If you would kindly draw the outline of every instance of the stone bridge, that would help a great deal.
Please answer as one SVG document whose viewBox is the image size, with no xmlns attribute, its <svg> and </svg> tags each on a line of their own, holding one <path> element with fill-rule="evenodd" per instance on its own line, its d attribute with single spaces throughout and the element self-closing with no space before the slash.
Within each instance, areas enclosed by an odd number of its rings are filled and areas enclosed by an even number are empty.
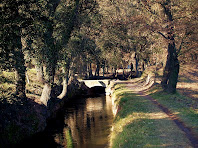
<svg viewBox="0 0 198 148">
<path fill-rule="evenodd" d="M 102 87 L 106 87 L 105 88 L 110 84 L 110 80 L 80 80 L 80 81 L 85 83 L 86 86 L 90 88 L 98 86 Z"/>
</svg>

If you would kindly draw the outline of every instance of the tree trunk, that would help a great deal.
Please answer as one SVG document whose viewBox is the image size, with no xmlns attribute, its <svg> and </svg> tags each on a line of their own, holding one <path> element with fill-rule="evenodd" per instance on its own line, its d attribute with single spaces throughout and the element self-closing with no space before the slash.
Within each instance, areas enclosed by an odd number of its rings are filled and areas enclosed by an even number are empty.
<svg viewBox="0 0 198 148">
<path fill-rule="evenodd" d="M 175 93 L 176 91 L 176 87 L 178 79 L 179 69 L 179 63 L 176 50 L 175 42 L 174 38 L 174 34 L 173 17 L 171 11 L 171 5 L 170 1 L 167 3 L 163 3 L 162 5 L 164 9 L 164 12 L 167 16 L 167 20 L 168 24 L 169 24 L 167 28 L 168 28 L 168 33 L 167 31 L 168 37 L 167 36 L 168 44 L 168 53 L 167 58 L 166 65 L 164 69 L 163 77 L 161 83 L 163 89 L 169 93 Z"/>
<path fill-rule="evenodd" d="M 63 74 L 64 72 L 63 81 L 63 88 L 61 94 L 56 98 L 62 99 L 66 96 L 67 92 L 67 89 L 69 77 L 69 68 L 65 69 L 67 68 L 64 69 L 63 67 Z"/>
<path fill-rule="evenodd" d="M 26 84 L 25 80 L 26 78 L 26 73 L 25 75 L 26 71 L 24 55 L 22 49 L 21 37 L 17 35 L 16 36 L 14 48 L 14 56 L 15 66 L 14 64 L 15 71 L 16 87 L 16 95 L 18 95 L 18 97 L 22 98 L 26 98 L 25 88 Z"/>
<path fill-rule="evenodd" d="M 26 78 L 28 85 L 30 82 L 29 77 L 27 71 L 26 73 Z"/>
<path fill-rule="evenodd" d="M 122 66 L 123 70 L 123 79 L 125 79 L 125 70 L 124 65 Z"/>
<path fill-rule="evenodd" d="M 92 66 L 90 62 L 89 71 L 89 78 L 93 77 L 92 70 Z"/>
<path fill-rule="evenodd" d="M 142 70 L 145 71 L 145 61 L 143 61 L 142 66 Z"/>
<path fill-rule="evenodd" d="M 15 69 L 15 73 L 16 85 L 16 96 L 17 94 L 19 98 L 26 98 L 25 87 L 26 84 L 25 79 L 26 78 L 25 75 L 25 66 L 20 65 L 22 66 L 18 67 L 16 65 Z"/>
<path fill-rule="evenodd" d="M 44 87 L 42 93 L 40 100 L 45 106 L 48 106 L 48 102 L 52 96 L 53 95 L 52 92 L 52 88 L 54 81 L 55 69 L 55 65 L 52 65 L 57 63 L 48 62 L 50 63 L 46 63 L 46 78 Z"/>
<path fill-rule="evenodd" d="M 109 66 L 107 64 L 106 69 L 106 73 L 109 74 Z"/>
<path fill-rule="evenodd" d="M 99 63 L 97 63 L 95 74 L 96 77 L 99 77 L 99 73 L 100 67 Z"/>
<path fill-rule="evenodd" d="M 179 63 L 176 52 L 175 43 L 173 42 L 174 43 L 169 43 L 168 48 L 168 53 L 167 57 L 166 66 L 165 66 L 162 79 L 161 84 L 165 91 L 167 91 L 169 93 L 175 93 L 176 91 L 176 87 L 178 79 L 179 69 Z"/>
<path fill-rule="evenodd" d="M 51 97 L 52 87 L 53 86 L 49 83 L 45 83 L 42 93 L 40 100 L 45 106 L 48 106 L 48 102 Z"/>
<path fill-rule="evenodd" d="M 133 70 L 133 63 L 131 61 L 131 74 Z"/>
<path fill-rule="evenodd" d="M 103 77 L 104 79 L 105 69 L 105 65 L 103 65 Z"/>
<path fill-rule="evenodd" d="M 35 69 L 36 67 L 37 76 L 37 80 L 40 82 L 44 83 L 44 79 L 43 70 L 43 66 L 39 65 L 36 64 Z"/>
<path fill-rule="evenodd" d="M 118 76 L 117 67 L 114 68 L 115 77 L 117 80 Z"/>
<path fill-rule="evenodd" d="M 139 77 L 139 70 L 138 72 L 139 60 L 137 54 L 135 52 L 135 64 L 136 76 Z"/>
</svg>

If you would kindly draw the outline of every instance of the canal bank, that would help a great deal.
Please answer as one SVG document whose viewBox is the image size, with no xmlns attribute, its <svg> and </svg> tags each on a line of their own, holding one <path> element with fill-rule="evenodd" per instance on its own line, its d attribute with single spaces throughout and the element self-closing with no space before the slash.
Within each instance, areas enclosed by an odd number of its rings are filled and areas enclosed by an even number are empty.
<svg viewBox="0 0 198 148">
<path fill-rule="evenodd" d="M 79 104 L 79 100 L 86 100 L 84 105 L 87 106 L 92 106 L 93 110 L 93 112 L 95 111 L 98 113 L 93 113 L 93 115 L 97 115 L 97 114 L 107 110 L 111 109 L 111 111 L 107 111 L 112 113 L 112 107 L 108 105 L 106 107 L 106 103 L 107 104 L 111 103 L 111 99 L 107 96 L 108 97 L 104 96 L 105 94 L 105 87 L 95 87 L 89 88 L 82 82 L 77 81 L 77 82 L 73 83 L 78 85 L 73 85 L 68 87 L 68 92 L 67 97 L 60 100 L 56 99 L 52 100 L 50 100 L 50 106 L 46 107 L 45 107 L 36 114 L 43 113 L 43 118 L 41 117 L 42 120 L 36 120 L 39 122 L 43 122 L 47 123 L 41 128 L 45 128 L 44 133 L 42 129 L 36 133 L 30 135 L 25 137 L 25 140 L 22 141 L 18 147 L 30 147 L 31 145 L 34 147 L 35 142 L 36 143 L 40 143 L 44 142 L 44 148 L 46 143 L 44 139 L 48 139 L 47 142 L 52 147 L 56 147 L 58 143 L 62 143 L 59 141 L 63 141 L 64 140 L 59 140 L 55 142 L 54 141 L 54 135 L 58 130 L 59 132 L 58 136 L 59 138 L 62 133 L 64 136 L 64 134 L 68 136 L 69 135 L 73 141 L 80 141 L 75 139 L 79 136 L 73 136 L 75 135 L 79 135 L 81 134 L 77 134 L 73 131 L 78 131 L 80 126 L 75 130 L 69 126 L 68 122 L 64 121 L 64 116 L 68 116 L 67 115 L 63 115 L 65 111 L 68 108 L 76 103 L 78 106 Z M 83 114 L 83 111 L 90 112 L 82 115 L 85 119 L 82 120 L 87 124 L 88 128 L 92 122 L 95 128 L 98 125 L 100 125 L 100 121 L 107 120 L 107 117 L 111 119 L 112 122 L 112 117 L 105 116 L 93 117 L 94 118 L 90 117 L 90 113 L 92 117 L 92 112 L 90 108 L 86 107 L 85 106 L 86 109 L 75 111 L 73 112 L 78 112 L 78 114 L 82 111 Z M 106 133 L 106 139 L 105 145 L 107 145 L 108 137 L 110 131 L 108 127 L 109 132 L 101 132 L 101 130 L 97 132 L 92 133 L 91 139 L 93 139 L 95 133 Z M 30 140 L 35 138 L 33 137 L 41 137 L 36 140 L 33 140 L 32 144 L 28 145 L 24 146 L 24 144 L 28 141 L 32 141 Z M 52 135 L 45 138 L 44 137 L 45 133 L 47 133 L 47 135 Z M 106 125 L 111 126 L 111 124 L 109 124 L 105 123 L 104 129 Z M 76 109 L 80 109 L 82 107 L 75 107 Z M 83 139 L 82 136 L 76 139 Z M 99 141 L 101 142 L 100 143 L 105 141 L 104 139 Z M 92 142 L 92 144 L 95 143 L 97 144 L 99 142 Z M 79 116 L 76 116 L 75 119 L 79 118 Z M 46 110 L 47 109 L 46 113 L 42 112 Z M 41 146 L 43 145 L 38 145 L 35 147 Z M 104 138 L 105 137 L 103 134 L 102 138 Z M 104 94 L 102 97 L 101 93 Z M 106 86 L 107 88 L 108 84 L 108 82 Z M 83 128 L 86 126 L 82 126 Z M 90 141 L 92 140 L 88 140 L 86 141 Z M 80 142 L 76 142 L 74 143 L 78 143 Z M 99 82 L 102 84 L 104 83 Z M 81 101 L 80 106 L 82 103 Z M 66 138 L 65 136 L 63 139 Z M 76 102 L 77 99 L 78 101 Z M 99 129 L 101 128 L 96 128 Z M 91 134 L 86 134 L 89 135 Z M 30 143 L 32 142 L 27 142 Z"/>
<path fill-rule="evenodd" d="M 129 81 L 115 82 L 112 88 L 112 99 L 114 103 L 115 113 L 115 118 L 112 127 L 112 131 L 110 137 L 110 147 L 114 148 L 121 147 L 168 147 L 172 148 L 179 147 L 190 147 L 194 148 L 197 147 L 197 140 L 195 130 L 191 127 L 186 128 L 186 126 L 193 123 L 192 119 L 185 122 L 187 118 L 190 119 L 192 115 L 188 111 L 181 102 L 175 102 L 172 98 L 182 97 L 182 96 L 166 94 L 167 93 L 163 92 L 159 85 L 155 83 L 151 79 L 148 84 L 145 80 L 139 79 Z M 160 107 L 156 104 L 170 108 L 171 116 Z M 148 94 L 152 95 L 156 99 L 158 103 L 154 103 L 151 99 L 148 99 Z M 170 117 L 174 115 L 174 119 Z M 182 124 L 178 124 L 179 121 Z M 186 132 L 187 129 L 190 132 Z M 193 116 L 196 116 L 196 112 L 195 114 Z"/>
<path fill-rule="evenodd" d="M 60 112 L 58 112 L 55 118 L 50 120 L 44 132 L 39 133 L 32 137 L 25 140 L 22 144 L 17 146 L 21 148 L 30 147 L 38 147 L 36 148 L 45 147 L 54 147 L 52 148 L 61 147 L 87 148 L 98 147 L 109 147 L 109 136 L 111 131 L 111 127 L 113 122 L 112 103 L 111 98 L 102 94 L 96 97 L 85 97 L 79 96 L 74 98 L 66 103 L 63 107 Z"/>
</svg>

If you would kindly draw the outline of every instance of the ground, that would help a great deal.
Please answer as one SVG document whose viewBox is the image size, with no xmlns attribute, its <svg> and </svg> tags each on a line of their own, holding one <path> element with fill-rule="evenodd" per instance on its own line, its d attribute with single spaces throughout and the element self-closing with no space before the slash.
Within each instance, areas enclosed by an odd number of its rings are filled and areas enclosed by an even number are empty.
<svg viewBox="0 0 198 148">
<path fill-rule="evenodd" d="M 159 79 L 153 79 L 154 74 L 149 72 L 152 70 L 148 70 L 146 74 L 142 78 L 134 79 L 130 81 L 117 81 L 114 90 L 116 95 L 119 99 L 116 100 L 118 106 L 118 112 L 114 125 L 113 133 L 111 138 L 111 142 L 112 147 L 125 147 L 129 146 L 136 147 L 181 147 L 198 147 L 198 123 L 197 119 L 198 115 L 198 96 L 197 98 L 198 90 L 197 82 L 198 78 L 198 67 L 196 66 L 182 65 L 180 70 L 178 86 L 176 94 L 172 95 L 166 93 L 162 91 L 159 84 L 153 83 L 156 82 L 160 83 Z M 162 75 L 162 70 L 156 72 L 159 77 Z M 152 137 L 156 137 L 154 141 Z M 145 76 L 149 74 L 149 77 Z"/>
<path fill-rule="evenodd" d="M 184 95 L 189 97 L 197 101 L 195 102 L 198 102 L 198 65 L 194 65 L 190 64 L 192 65 L 182 65 L 180 69 L 178 85 L 177 86 L 178 91 Z"/>
</svg>

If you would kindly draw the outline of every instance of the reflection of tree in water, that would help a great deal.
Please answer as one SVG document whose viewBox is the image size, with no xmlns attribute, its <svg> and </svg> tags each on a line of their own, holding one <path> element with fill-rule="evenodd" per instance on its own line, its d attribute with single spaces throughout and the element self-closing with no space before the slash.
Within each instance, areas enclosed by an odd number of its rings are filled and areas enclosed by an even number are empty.
<svg viewBox="0 0 198 148">
<path fill-rule="evenodd" d="M 71 129 L 71 133 L 74 144 L 76 147 L 97 146 L 104 146 L 108 144 L 108 140 L 107 136 L 108 136 L 110 132 L 110 128 L 112 121 L 113 116 L 112 114 L 112 110 L 110 106 L 111 101 L 107 101 L 106 102 L 105 97 L 100 97 L 96 98 L 87 98 L 85 103 L 76 110 L 71 111 L 73 112 L 68 113 L 66 118 L 65 119 L 65 124 L 69 126 L 65 127 L 63 131 L 68 130 L 68 127 Z M 67 141 L 65 143 L 66 138 L 65 134 L 61 134 L 63 135 L 62 139 L 63 143 L 60 145 L 66 146 Z"/>
</svg>

